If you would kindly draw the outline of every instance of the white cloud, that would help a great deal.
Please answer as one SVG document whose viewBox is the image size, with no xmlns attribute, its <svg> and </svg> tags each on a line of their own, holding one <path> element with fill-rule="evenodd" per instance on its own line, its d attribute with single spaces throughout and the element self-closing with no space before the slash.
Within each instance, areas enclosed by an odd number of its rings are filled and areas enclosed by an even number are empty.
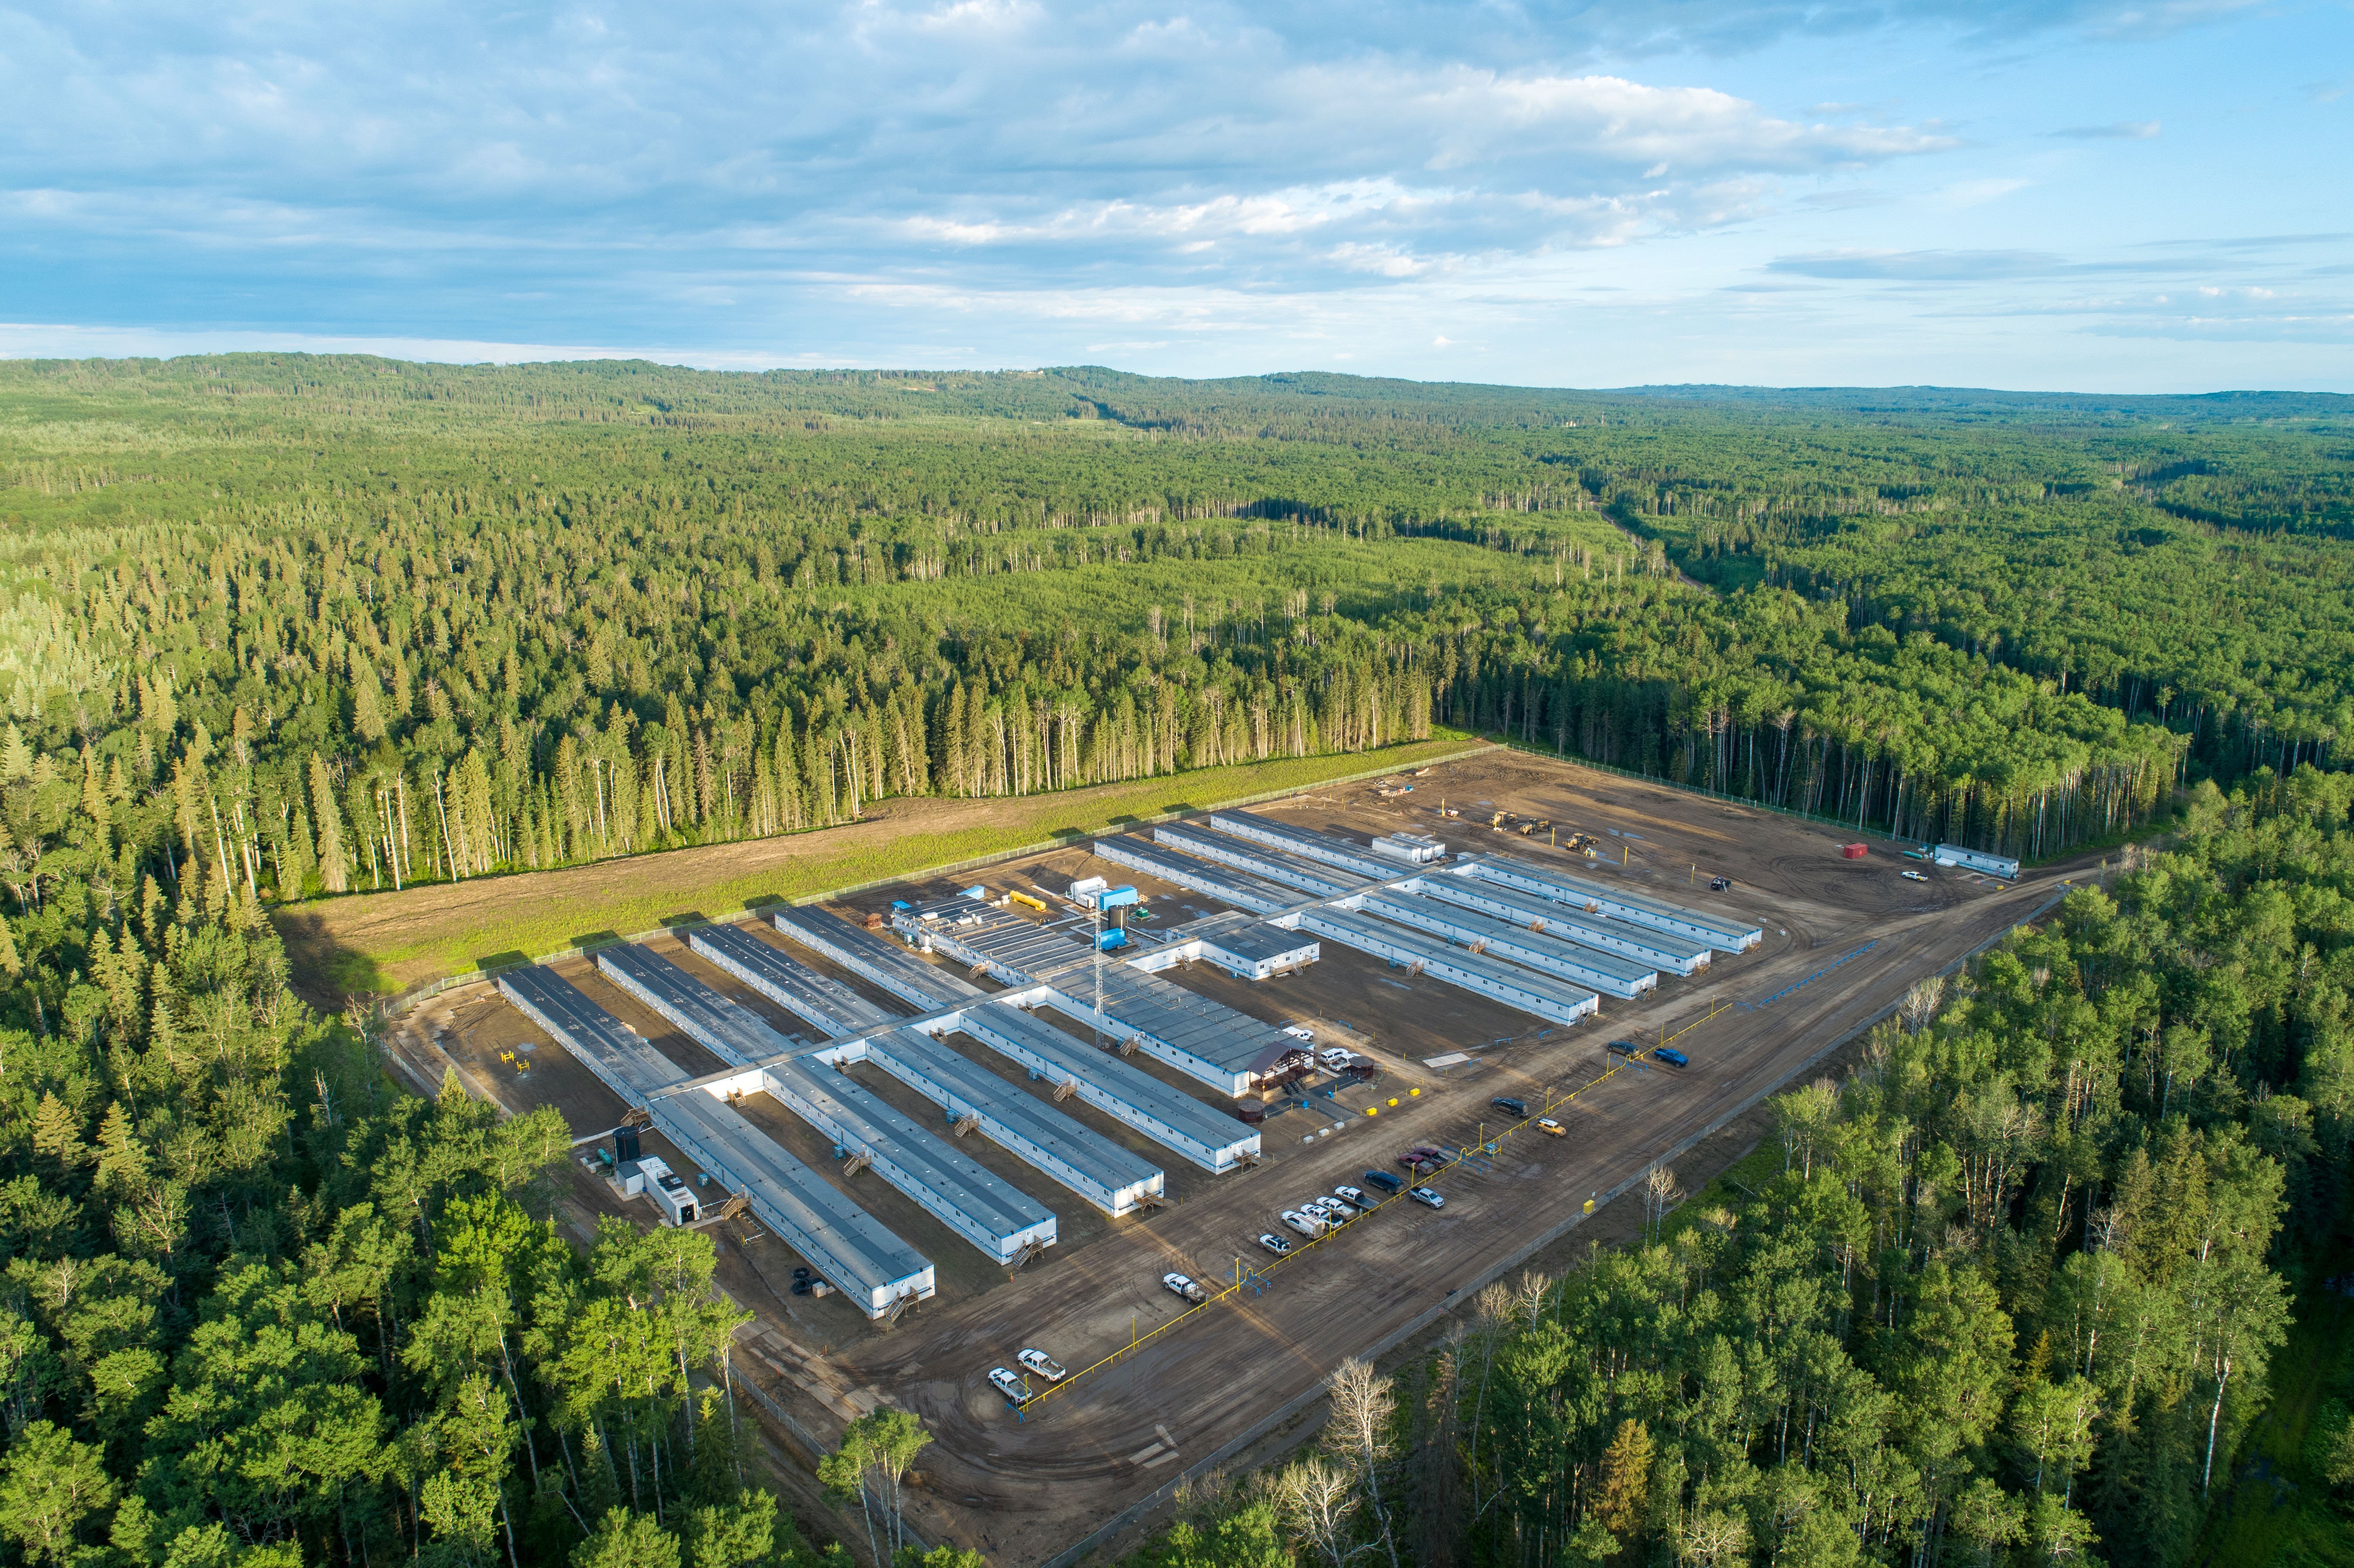
<svg viewBox="0 0 2354 1568">
<path fill-rule="evenodd" d="M 623 352 L 612 344 L 775 344 L 762 363 L 1131 354 L 1173 367 L 1208 352 L 1406 364 L 1463 347 L 1500 363 L 1570 323 L 1630 322 L 1643 380 L 1658 342 L 1704 340 L 1707 321 L 1776 322 L 1792 366 L 1826 342 L 1867 342 L 1837 312 L 2032 309 L 2107 270 L 2190 302 L 2200 280 L 2279 292 L 2197 301 L 2201 311 L 2326 322 L 2338 304 L 2294 292 L 2354 254 L 2342 236 L 2313 236 L 2294 267 L 2274 239 L 2200 242 L 2155 262 L 2134 251 L 2183 232 L 2179 193 L 2088 188 L 2089 172 L 2153 182 L 2192 138 L 2156 134 L 2165 113 L 2220 156 L 2216 128 L 2154 66 L 2108 97 L 2116 55 L 2087 37 L 2217 26 L 2231 0 L 1861 0 L 1832 8 L 1771 0 L 1681 0 L 1586 9 L 1380 0 L 1343 10 L 1191 0 L 809 0 L 801 5 L 603 0 L 592 10 L 229 0 L 194 9 L 152 0 L 44 8 L 0 0 L 0 98 L 15 106 L 0 160 L 0 266 L 10 313 L 33 320 L 156 321 L 147 344 L 402 343 L 463 358 Z M 2307 141 L 2274 134 L 2290 205 L 2253 179 L 2243 218 L 2251 233 L 2304 226 L 2329 178 L 2293 180 Z M 2058 133 L 2135 143 L 2126 157 L 2073 156 L 2034 132 L 2065 115 L 2134 115 Z M 2266 102 L 2313 116 L 2341 86 L 2286 63 Z"/>
</svg>

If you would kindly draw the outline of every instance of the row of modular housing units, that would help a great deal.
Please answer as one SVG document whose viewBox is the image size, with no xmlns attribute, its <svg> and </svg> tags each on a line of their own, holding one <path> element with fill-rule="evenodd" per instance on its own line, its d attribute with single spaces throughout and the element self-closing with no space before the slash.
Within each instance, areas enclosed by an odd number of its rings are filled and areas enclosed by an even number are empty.
<svg viewBox="0 0 2354 1568">
<path fill-rule="evenodd" d="M 1553 1022 L 1573 1023 L 1597 1012 L 1601 993 L 1631 1000 L 1656 987 L 1661 969 L 1689 977 L 1718 951 L 1737 954 L 1762 941 L 1761 927 L 1506 856 L 1472 857 L 1442 868 L 1443 845 L 1417 835 L 1393 834 L 1366 845 L 1247 811 L 1213 812 L 1206 827 L 1180 823 L 1097 842 L 1098 854 L 1284 925 L 1382 958 Z"/>
<path fill-rule="evenodd" d="M 870 980 L 877 968 L 893 975 L 895 995 L 975 1002 L 949 1019 L 879 1022 L 875 1005 L 775 947 L 731 927 L 695 932 L 693 948 L 832 1037 L 814 1046 L 787 1036 L 659 955 L 627 943 L 597 953 L 599 971 L 728 1065 L 724 1071 L 697 1079 L 564 979 L 537 965 L 505 971 L 498 984 L 508 999 L 726 1190 L 742 1195 L 753 1211 L 824 1277 L 878 1319 L 934 1292 L 932 1264 L 741 1114 L 742 1096 L 763 1093 L 994 1260 L 1012 1265 L 1056 1237 L 1053 1213 L 842 1071 L 866 1061 L 940 1107 L 947 1123 L 965 1122 L 1070 1191 L 1114 1215 L 1161 1200 L 1166 1178 L 1153 1163 L 969 1060 L 944 1042 L 957 1031 L 1061 1084 L 1077 1078 L 1084 1097 L 1210 1171 L 1234 1170 L 1258 1152 L 1257 1134 L 1113 1057 L 1097 1055 L 1009 1000 L 988 999 L 955 977 L 821 911 L 790 912 Z M 672 1219 L 696 1224 L 694 1194 L 665 1194 Z M 1040 1028 L 1077 1050 L 1044 1053 L 1030 1034 Z"/>
</svg>

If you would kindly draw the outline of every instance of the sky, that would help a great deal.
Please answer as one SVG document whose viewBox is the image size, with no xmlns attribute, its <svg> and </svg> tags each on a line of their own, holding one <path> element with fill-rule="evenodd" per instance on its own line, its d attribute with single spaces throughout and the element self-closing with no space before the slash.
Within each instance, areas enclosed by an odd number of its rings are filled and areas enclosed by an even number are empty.
<svg viewBox="0 0 2354 1568">
<path fill-rule="evenodd" d="M 1674 0 L 1611 5 L 967 0 L 505 5 L 400 0 L 0 3 L 0 355 L 91 356 L 289 348 L 464 362 L 627 355 L 721 368 L 864 366 L 950 369 L 1092 364 L 1187 376 L 1310 369 L 1544 386 L 1928 384 L 2117 392 L 2354 388 L 2354 5 L 2346 0 Z"/>
</svg>

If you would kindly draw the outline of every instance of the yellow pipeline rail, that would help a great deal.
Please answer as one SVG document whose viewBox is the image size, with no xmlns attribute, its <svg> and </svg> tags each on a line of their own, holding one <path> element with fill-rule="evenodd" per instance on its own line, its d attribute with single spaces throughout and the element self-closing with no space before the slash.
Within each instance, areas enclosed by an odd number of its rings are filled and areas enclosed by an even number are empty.
<svg viewBox="0 0 2354 1568">
<path fill-rule="evenodd" d="M 1088 1376 L 1109 1368 L 1162 1335 L 1237 1295 L 1245 1287 L 1239 1277 L 1207 1298 L 1103 1358 L 1033 1393 L 1021 1408 L 1027 1411 L 1066 1391 Z M 1470 1148 L 1484 1158 L 1496 1153 L 1506 1140 L 1528 1128 L 1539 1116 L 1546 1115 L 1608 1080 L 1623 1069 L 1625 1063 L 1616 1061 L 1599 1076 L 1556 1098 L 1548 1091 L 1543 1108 Z M 1350 1227 L 1384 1211 L 1395 1202 L 1409 1202 L 1402 1192 L 1333 1226 L 1323 1234 L 1295 1245 L 1291 1251 L 1251 1271 L 1262 1279 L 1341 1234 Z M 1459 1148 L 1456 1154 L 1418 1183 L 1427 1185 L 1464 1160 L 1467 1150 Z"/>
</svg>

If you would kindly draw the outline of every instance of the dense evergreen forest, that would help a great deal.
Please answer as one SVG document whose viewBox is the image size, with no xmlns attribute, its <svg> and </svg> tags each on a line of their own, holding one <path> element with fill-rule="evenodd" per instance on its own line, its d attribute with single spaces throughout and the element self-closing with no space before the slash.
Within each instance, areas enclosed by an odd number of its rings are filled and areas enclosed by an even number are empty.
<svg viewBox="0 0 2354 1568">
<path fill-rule="evenodd" d="M 120 887 L 196 875 L 207 900 L 286 900 L 830 823 L 881 795 L 1027 793 L 1225 761 L 1374 747 L 1448 724 L 1887 831 L 2045 856 L 2132 827 L 2185 779 L 2330 760 L 2349 705 L 2349 416 L 2336 398 L 1892 400 L 1895 406 L 1440 388 L 1308 376 L 1189 385 L 1087 372 L 987 376 L 709 375 L 622 364 L 460 371 L 360 360 L 245 358 L 0 368 L 8 779 L 71 775 L 106 819 Z"/>
<path fill-rule="evenodd" d="M 323 1019 L 292 998 L 270 911 L 282 903 L 837 823 L 880 796 L 1026 794 L 1240 759 L 1371 748 L 1447 726 L 1893 832 L 2051 856 L 2174 825 L 2176 846 L 1886 1028 L 1864 1073 L 1786 1101 L 1787 1166 L 1759 1192 L 1661 1213 L 1656 1244 L 1485 1301 L 1466 1338 L 1394 1381 L 1360 1375 L 1329 1453 L 1207 1497 L 1157 1553 L 1180 1563 L 2184 1561 L 2268 1393 L 2266 1358 L 2342 1224 L 2349 1119 L 2346 726 L 2354 617 L 2354 407 L 2317 397 L 2109 399 L 1945 393 L 1543 392 L 1299 376 L 1179 384 L 1103 372 L 719 376 L 625 363 L 463 370 L 357 359 L 240 358 L 0 366 L 0 1540 L 27 1563 L 749 1564 L 817 1560 L 748 1475 L 724 1389 L 727 1327 L 694 1238 L 609 1233 L 576 1249 L 546 1219 L 563 1128 L 400 1097 L 379 1072 L 365 1012 Z M 876 1430 L 832 1469 L 869 1542 L 892 1544 L 875 1507 L 921 1434 Z M 2354 1480 L 2354 1448 L 2314 1462 Z"/>
<path fill-rule="evenodd" d="M 1353 1362 L 1333 1379 L 1333 1416 L 1314 1453 L 1281 1468 L 1197 1492 L 1180 1522 L 1129 1568 L 1232 1568 L 1293 1563 L 1550 1564 L 2178 1563 L 2194 1561 L 2211 1501 L 2232 1487 L 2248 1426 L 2264 1411 L 2294 1295 L 2349 1263 L 2342 1233 L 2354 1116 L 2354 777 L 2304 768 L 2288 781 L 2264 772 L 2232 800 L 2200 785 L 2177 844 L 2100 891 L 2076 892 L 2043 928 L 2020 933 L 1948 986 L 1926 984 L 1871 1036 L 1856 1071 L 1783 1096 L 1766 1171 L 1668 1212 L 1672 1186 L 1653 1192 L 1644 1242 L 1553 1280 L 1533 1274 L 1487 1288 L 1437 1351 L 1385 1377 Z M 2277 1507 L 2273 1480 L 2335 1492 L 2324 1534 L 2296 1542 L 2273 1563 L 2344 1563 L 2354 1523 L 2354 1429 L 2316 1423 L 2297 1476 L 2259 1478 L 2257 1510 Z"/>
</svg>

